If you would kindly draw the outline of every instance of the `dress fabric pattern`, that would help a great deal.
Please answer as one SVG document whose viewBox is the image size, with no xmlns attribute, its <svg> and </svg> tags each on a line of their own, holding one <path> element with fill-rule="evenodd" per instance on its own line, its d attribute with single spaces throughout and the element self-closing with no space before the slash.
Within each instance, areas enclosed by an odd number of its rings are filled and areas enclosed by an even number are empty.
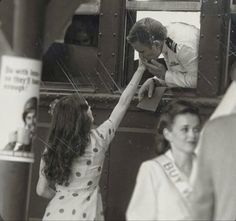
<svg viewBox="0 0 236 221">
<path fill-rule="evenodd" d="M 108 148 L 109 144 L 113 138 L 115 131 L 114 126 L 111 120 L 107 120 L 101 125 L 97 128 L 92 130 L 91 131 L 90 139 L 91 138 L 90 144 L 86 147 L 84 155 L 74 160 L 72 167 L 72 173 L 70 177 L 69 182 L 62 185 L 56 185 L 56 194 L 53 198 L 49 203 L 46 209 L 43 219 L 44 221 L 49 220 L 104 220 L 103 210 L 102 203 L 101 194 L 99 186 L 99 181 L 101 176 L 102 168 L 105 156 L 105 153 Z M 40 176 L 43 176 L 42 172 Z"/>
</svg>

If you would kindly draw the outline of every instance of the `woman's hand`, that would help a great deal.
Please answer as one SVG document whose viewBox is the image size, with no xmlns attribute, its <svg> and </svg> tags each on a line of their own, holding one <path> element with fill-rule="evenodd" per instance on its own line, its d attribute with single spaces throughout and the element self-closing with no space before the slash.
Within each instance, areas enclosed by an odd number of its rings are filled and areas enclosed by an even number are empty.
<svg viewBox="0 0 236 221">
<path fill-rule="evenodd" d="M 162 80 L 165 80 L 166 68 L 164 65 L 153 59 L 152 58 L 151 63 L 150 63 L 146 61 L 142 61 L 142 62 L 150 73 Z"/>
<path fill-rule="evenodd" d="M 143 58 L 142 54 L 139 54 L 139 64 L 138 68 L 139 70 L 143 70 L 143 72 L 146 68 L 144 64 L 145 59 Z"/>
</svg>

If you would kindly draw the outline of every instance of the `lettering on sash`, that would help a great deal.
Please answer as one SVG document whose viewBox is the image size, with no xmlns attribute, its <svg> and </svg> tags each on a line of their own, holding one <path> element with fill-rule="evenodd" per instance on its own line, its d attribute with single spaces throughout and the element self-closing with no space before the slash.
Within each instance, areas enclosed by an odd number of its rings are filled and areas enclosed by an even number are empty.
<svg viewBox="0 0 236 221">
<path fill-rule="evenodd" d="M 183 179 L 178 168 L 175 165 L 167 156 L 163 155 L 158 157 L 157 161 L 162 167 L 167 175 L 170 179 L 174 185 L 178 190 L 184 198 L 187 198 L 192 191 L 192 189 L 189 185 L 185 179 Z"/>
<path fill-rule="evenodd" d="M 168 172 L 171 177 L 175 179 L 175 182 L 178 182 L 182 180 L 180 179 L 178 171 L 176 170 L 171 162 L 169 162 L 164 164 L 163 165 L 163 166 Z"/>
</svg>

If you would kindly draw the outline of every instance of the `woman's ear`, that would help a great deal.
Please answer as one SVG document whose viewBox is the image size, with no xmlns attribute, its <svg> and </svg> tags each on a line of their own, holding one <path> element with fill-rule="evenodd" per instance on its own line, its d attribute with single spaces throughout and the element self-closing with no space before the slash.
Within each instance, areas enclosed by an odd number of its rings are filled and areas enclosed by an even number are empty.
<svg viewBox="0 0 236 221">
<path fill-rule="evenodd" d="M 163 136 L 164 136 L 166 140 L 170 142 L 171 140 L 171 131 L 170 133 L 169 129 L 165 128 L 163 130 Z"/>
</svg>

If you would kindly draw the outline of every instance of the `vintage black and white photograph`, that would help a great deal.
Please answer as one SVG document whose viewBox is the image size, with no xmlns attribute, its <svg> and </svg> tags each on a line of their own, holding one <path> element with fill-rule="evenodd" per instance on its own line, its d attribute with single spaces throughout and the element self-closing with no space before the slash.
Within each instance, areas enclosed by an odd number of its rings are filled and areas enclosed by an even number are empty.
<svg viewBox="0 0 236 221">
<path fill-rule="evenodd" d="M 0 221 L 164 221 L 169 220 L 188 221 L 192 220 L 219 221 L 236 220 L 236 62 L 236 0 L 0 0 L 0 194 Z"/>
</svg>

